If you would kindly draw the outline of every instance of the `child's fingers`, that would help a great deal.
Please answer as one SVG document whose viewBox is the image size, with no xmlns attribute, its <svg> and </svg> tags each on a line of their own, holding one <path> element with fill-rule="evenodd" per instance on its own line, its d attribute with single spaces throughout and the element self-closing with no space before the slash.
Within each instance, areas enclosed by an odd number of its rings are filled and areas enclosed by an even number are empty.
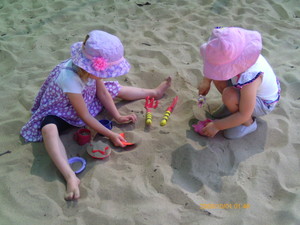
<svg viewBox="0 0 300 225">
<path fill-rule="evenodd" d="M 125 122 L 131 122 L 135 123 L 137 120 L 137 116 L 134 114 L 129 115 L 127 117 L 127 121 Z"/>
<path fill-rule="evenodd" d="M 206 136 L 208 136 L 207 133 L 207 128 L 205 126 L 202 130 L 202 134 Z"/>
<path fill-rule="evenodd" d="M 202 129 L 202 132 L 205 136 L 210 137 L 212 136 L 210 132 L 209 133 L 210 130 L 208 124 Z"/>
<path fill-rule="evenodd" d="M 132 114 L 131 117 L 131 121 L 135 123 L 137 120 L 137 116 L 134 114 Z"/>
<path fill-rule="evenodd" d="M 121 135 L 118 136 L 118 137 L 120 141 L 126 141 L 124 137 Z"/>
<path fill-rule="evenodd" d="M 117 138 L 117 141 L 115 142 L 115 146 L 125 147 L 125 145 L 121 142 L 124 141 L 125 141 L 125 139 L 121 137 L 120 139 L 120 135 L 118 140 Z M 122 138 L 122 139 L 121 140 L 121 138 Z"/>
</svg>

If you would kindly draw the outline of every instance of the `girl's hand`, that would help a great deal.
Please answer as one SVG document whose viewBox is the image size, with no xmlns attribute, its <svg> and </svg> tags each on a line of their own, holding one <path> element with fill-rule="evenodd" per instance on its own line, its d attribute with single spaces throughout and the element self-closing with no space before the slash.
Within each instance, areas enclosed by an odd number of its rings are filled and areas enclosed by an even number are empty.
<svg viewBox="0 0 300 225">
<path fill-rule="evenodd" d="M 219 131 L 219 129 L 217 129 L 214 123 L 215 122 L 211 122 L 209 123 L 203 128 L 202 133 L 207 136 L 210 137 L 214 137 Z"/>
<path fill-rule="evenodd" d="M 134 114 L 129 114 L 131 115 L 124 116 L 120 116 L 117 118 L 115 118 L 117 122 L 121 124 L 124 123 L 128 123 L 133 122 L 134 124 L 137 120 L 137 116 Z"/>
<path fill-rule="evenodd" d="M 126 141 L 120 134 L 112 132 L 112 133 L 109 137 L 109 138 L 114 145 L 117 146 L 121 147 L 125 147 L 125 145 L 121 143 L 123 142 L 121 141 Z"/>
<path fill-rule="evenodd" d="M 206 96 L 208 93 L 210 89 L 211 81 L 211 80 L 207 78 L 203 78 L 202 82 L 199 84 L 198 89 L 199 92 L 197 93 L 200 95 Z"/>
</svg>

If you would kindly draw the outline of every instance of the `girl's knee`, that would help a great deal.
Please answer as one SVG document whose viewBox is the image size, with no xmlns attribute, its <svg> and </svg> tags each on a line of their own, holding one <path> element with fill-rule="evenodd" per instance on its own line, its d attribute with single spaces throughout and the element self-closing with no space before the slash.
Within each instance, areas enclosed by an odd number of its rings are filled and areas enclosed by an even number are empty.
<svg viewBox="0 0 300 225">
<path fill-rule="evenodd" d="M 227 105 L 229 104 L 234 105 L 238 104 L 239 98 L 238 90 L 234 89 L 236 88 L 230 87 L 226 87 L 223 91 L 222 95 L 222 99 L 224 104 Z"/>
<path fill-rule="evenodd" d="M 56 125 L 54 124 L 48 124 L 46 125 L 41 129 L 43 137 L 48 136 L 56 135 L 58 134 L 58 130 Z"/>
</svg>

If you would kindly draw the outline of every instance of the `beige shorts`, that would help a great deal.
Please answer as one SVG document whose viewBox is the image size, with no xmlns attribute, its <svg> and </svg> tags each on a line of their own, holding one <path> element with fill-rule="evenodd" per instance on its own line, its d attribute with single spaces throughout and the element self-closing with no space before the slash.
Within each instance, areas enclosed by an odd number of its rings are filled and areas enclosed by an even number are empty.
<svg viewBox="0 0 300 225">
<path fill-rule="evenodd" d="M 276 102 L 269 104 L 265 104 L 261 98 L 260 97 L 256 97 L 256 103 L 252 116 L 255 117 L 260 117 L 265 115 L 269 113 L 274 109 L 277 104 L 277 102 Z"/>
</svg>

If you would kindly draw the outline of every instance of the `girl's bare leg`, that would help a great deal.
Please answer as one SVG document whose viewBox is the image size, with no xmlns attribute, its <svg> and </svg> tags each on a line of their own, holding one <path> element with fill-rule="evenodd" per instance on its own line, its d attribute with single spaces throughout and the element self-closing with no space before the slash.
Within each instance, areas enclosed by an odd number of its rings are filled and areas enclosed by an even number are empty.
<svg viewBox="0 0 300 225">
<path fill-rule="evenodd" d="M 153 89 L 149 89 L 141 88 L 136 87 L 122 86 L 119 93 L 117 97 L 118 97 L 125 100 L 137 100 L 146 98 L 148 96 L 156 98 L 154 99 L 159 99 L 163 97 L 163 96 L 166 91 L 171 85 L 172 80 L 171 77 L 169 77 L 164 81 L 157 87 Z"/>
<path fill-rule="evenodd" d="M 66 201 L 67 200 L 72 200 L 77 199 L 80 197 L 80 193 L 79 188 L 80 181 L 77 177 L 74 172 L 71 168 L 68 162 L 68 158 L 67 157 L 65 148 L 62 143 L 56 126 L 55 124 L 47 124 L 49 125 L 45 125 L 42 129 L 42 133 L 45 147 L 50 157 L 60 172 L 61 172 L 67 183 L 67 188 L 65 196 Z"/>
<path fill-rule="evenodd" d="M 224 89 L 223 88 L 222 95 L 222 100 L 223 102 L 231 113 L 234 113 L 238 111 L 239 109 L 239 91 L 236 89 L 232 87 L 228 87 Z"/>
<path fill-rule="evenodd" d="M 227 84 L 228 81 L 218 81 L 214 80 L 213 82 L 216 87 L 221 94 L 222 94 L 224 89 L 228 86 L 228 82 Z"/>
<path fill-rule="evenodd" d="M 209 112 L 209 113 L 212 117 L 216 119 L 220 119 L 228 116 L 232 113 L 231 111 L 227 109 L 226 105 L 223 101 L 224 104 L 220 105 L 214 112 Z M 225 88 L 226 90 L 228 83 L 228 81 L 219 81 L 213 80 L 213 82 L 218 91 L 223 95 L 223 92 Z"/>
<path fill-rule="evenodd" d="M 232 113 L 234 113 L 238 111 L 239 109 L 239 101 L 240 97 L 239 90 L 233 87 L 228 87 L 224 89 L 222 95 L 222 100 L 223 102 L 226 106 L 228 110 Z M 250 117 L 243 125 L 247 126 L 251 125 L 253 121 L 252 117 Z"/>
</svg>

